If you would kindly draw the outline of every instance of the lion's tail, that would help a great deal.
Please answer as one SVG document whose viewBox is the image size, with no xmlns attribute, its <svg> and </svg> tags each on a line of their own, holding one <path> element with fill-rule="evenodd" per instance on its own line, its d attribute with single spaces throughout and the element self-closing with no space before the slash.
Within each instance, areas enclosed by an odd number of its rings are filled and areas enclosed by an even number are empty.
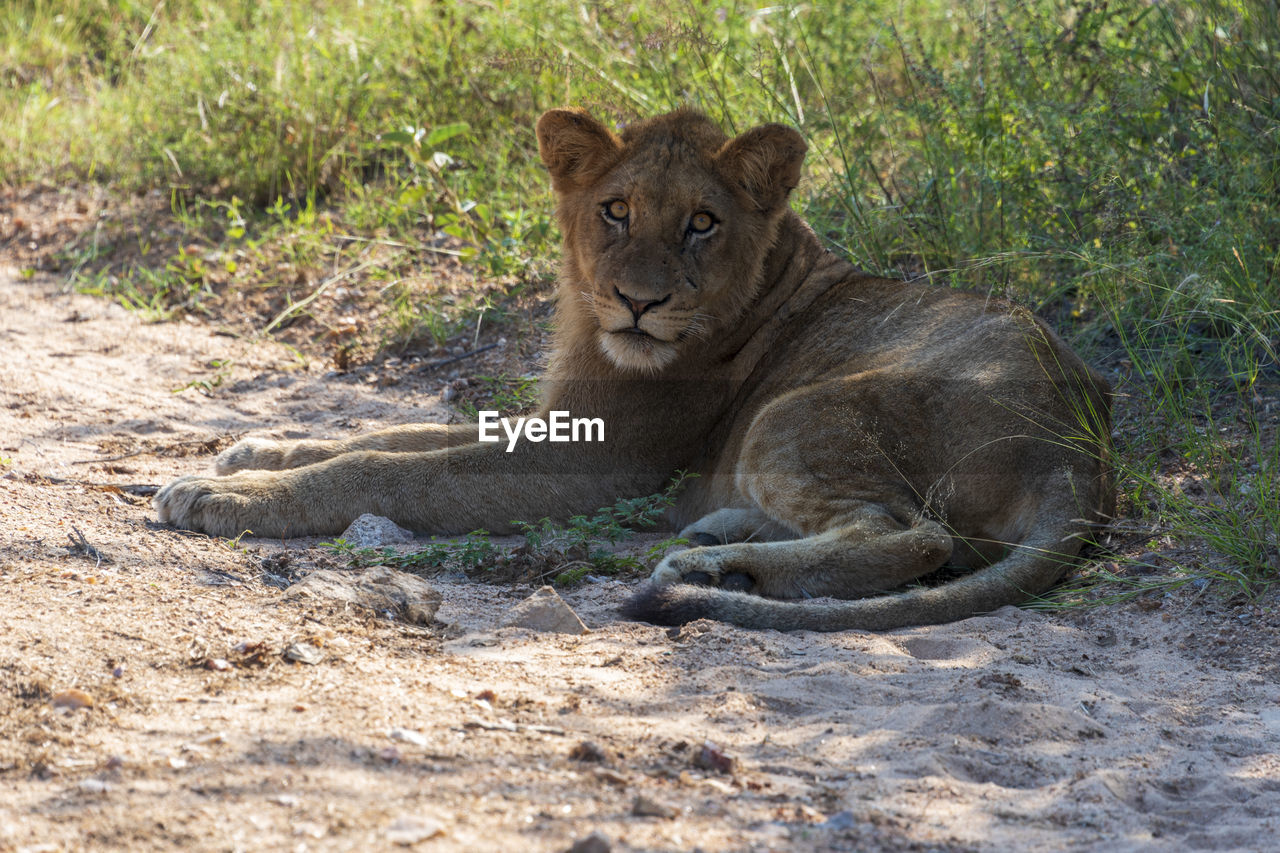
<svg viewBox="0 0 1280 853">
<path fill-rule="evenodd" d="M 917 588 L 903 593 L 848 601 L 826 600 L 782 601 L 744 593 L 686 584 L 647 585 L 622 606 L 623 616 L 660 625 L 680 625 L 703 617 L 756 629 L 835 631 L 844 630 L 887 630 L 908 626 L 949 622 L 992 611 L 1004 605 L 1019 604 L 1050 589 L 1079 553 L 1084 525 L 1063 536 L 1061 531 L 1028 539 L 999 561 L 956 580 L 931 588 Z"/>
</svg>

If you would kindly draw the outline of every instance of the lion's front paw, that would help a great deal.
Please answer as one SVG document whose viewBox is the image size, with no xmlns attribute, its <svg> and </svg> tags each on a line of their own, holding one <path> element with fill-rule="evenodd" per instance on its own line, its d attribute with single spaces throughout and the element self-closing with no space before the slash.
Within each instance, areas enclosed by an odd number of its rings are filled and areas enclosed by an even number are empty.
<svg viewBox="0 0 1280 853">
<path fill-rule="evenodd" d="M 260 536 L 302 535 L 306 533 L 290 508 L 293 503 L 273 475 L 252 472 L 219 478 L 196 476 L 186 476 L 173 481 L 160 490 L 153 500 L 160 522 L 203 532 L 215 536 L 234 538 L 248 532 Z"/>
<path fill-rule="evenodd" d="M 285 467 L 284 463 L 287 447 L 286 443 L 264 438 L 249 437 L 241 440 L 231 447 L 219 454 L 215 461 L 215 472 L 221 476 L 244 470 L 279 470 Z"/>
</svg>

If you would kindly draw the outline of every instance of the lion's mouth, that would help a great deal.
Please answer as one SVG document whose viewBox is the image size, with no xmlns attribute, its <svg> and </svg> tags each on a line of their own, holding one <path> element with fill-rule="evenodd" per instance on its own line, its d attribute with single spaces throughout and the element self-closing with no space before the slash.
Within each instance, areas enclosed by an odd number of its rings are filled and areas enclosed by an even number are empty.
<svg viewBox="0 0 1280 853">
<path fill-rule="evenodd" d="M 651 373 L 664 366 L 676 357 L 677 350 L 674 345 L 636 326 L 631 326 L 610 331 L 599 339 L 599 343 L 603 351 L 618 367 Z"/>
</svg>

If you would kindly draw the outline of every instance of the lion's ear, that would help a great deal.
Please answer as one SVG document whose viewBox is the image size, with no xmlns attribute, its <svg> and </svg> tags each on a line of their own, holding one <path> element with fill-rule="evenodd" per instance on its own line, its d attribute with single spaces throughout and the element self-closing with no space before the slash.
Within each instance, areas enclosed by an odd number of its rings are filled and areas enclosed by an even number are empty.
<svg viewBox="0 0 1280 853">
<path fill-rule="evenodd" d="M 726 143 L 716 155 L 717 161 L 729 176 L 739 184 L 755 201 L 761 212 L 771 211 L 785 203 L 790 192 L 798 185 L 803 161 L 807 146 L 803 138 L 796 130 L 781 124 L 766 124 L 750 130 Z"/>
<path fill-rule="evenodd" d="M 551 110 L 543 114 L 537 124 L 536 131 L 541 159 L 549 170 L 555 191 L 562 194 L 589 184 L 598 178 L 614 164 L 621 149 L 621 142 L 612 132 L 581 109 L 569 108 Z"/>
</svg>

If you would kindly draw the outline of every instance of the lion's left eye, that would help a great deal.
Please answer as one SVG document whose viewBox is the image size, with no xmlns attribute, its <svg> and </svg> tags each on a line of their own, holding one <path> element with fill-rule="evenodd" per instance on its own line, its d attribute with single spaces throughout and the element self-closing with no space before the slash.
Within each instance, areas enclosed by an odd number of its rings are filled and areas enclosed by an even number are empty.
<svg viewBox="0 0 1280 853">
<path fill-rule="evenodd" d="M 712 215 L 706 212 L 697 212 L 690 218 L 688 227 L 691 232 L 697 234 L 705 234 L 712 230 L 716 223 L 716 221 Z"/>
<path fill-rule="evenodd" d="M 623 200 L 618 199 L 603 204 L 603 212 L 606 219 L 611 222 L 618 224 L 626 221 L 629 216 L 629 205 Z"/>
</svg>

